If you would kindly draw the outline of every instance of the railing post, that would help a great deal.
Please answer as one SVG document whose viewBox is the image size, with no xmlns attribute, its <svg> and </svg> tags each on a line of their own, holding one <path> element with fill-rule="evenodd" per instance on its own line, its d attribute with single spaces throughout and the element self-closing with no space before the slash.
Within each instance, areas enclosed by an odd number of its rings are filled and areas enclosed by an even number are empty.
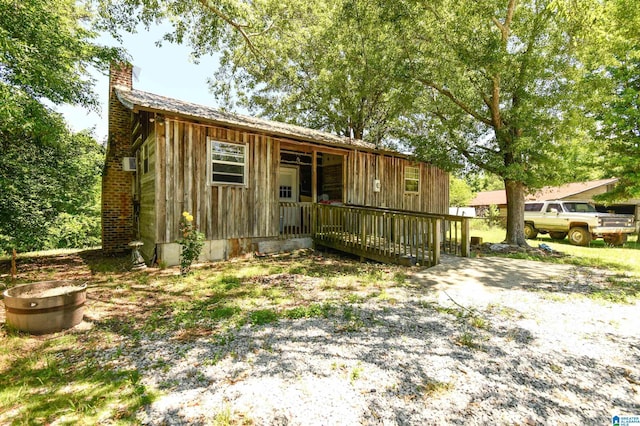
<svg viewBox="0 0 640 426">
<path fill-rule="evenodd" d="M 366 248 L 366 239 L 367 235 L 366 228 L 366 215 L 364 211 L 358 211 L 357 214 L 359 217 L 359 221 L 361 228 L 361 234 L 360 249 L 363 250 Z"/>
<path fill-rule="evenodd" d="M 441 228 L 442 218 L 435 218 L 433 224 L 433 237 L 432 258 L 432 262 L 431 266 L 434 266 L 440 263 L 440 256 L 441 234 Z"/>
<path fill-rule="evenodd" d="M 463 218 L 461 226 L 462 227 L 461 238 L 461 253 L 462 257 L 470 257 L 470 218 Z"/>
<path fill-rule="evenodd" d="M 316 225 L 317 217 L 317 203 L 313 203 L 311 206 L 311 213 L 310 211 L 311 219 L 311 228 L 310 230 L 312 238 L 315 238 L 317 229 L 317 223 Z"/>
</svg>

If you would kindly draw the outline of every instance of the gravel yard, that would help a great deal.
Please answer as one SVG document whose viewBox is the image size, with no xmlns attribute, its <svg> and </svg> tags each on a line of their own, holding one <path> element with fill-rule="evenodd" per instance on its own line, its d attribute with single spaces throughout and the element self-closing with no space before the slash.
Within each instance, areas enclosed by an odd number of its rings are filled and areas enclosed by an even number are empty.
<svg viewBox="0 0 640 426">
<path fill-rule="evenodd" d="M 610 277 L 604 272 L 569 266 L 501 258 L 447 259 L 433 269 L 413 271 L 409 285 L 392 287 L 374 298 L 355 299 L 317 318 L 283 319 L 264 325 L 245 324 L 221 337 L 204 336 L 185 340 L 160 332 L 150 332 L 134 342 L 125 338 L 101 354 L 100 362 L 138 370 L 146 387 L 161 389 L 161 396 L 137 415 L 144 424 L 249 424 L 272 425 L 438 424 L 609 425 L 613 415 L 640 414 L 640 304 L 620 304 L 583 295 L 607 283 Z M 294 274 L 275 278 L 294 282 L 305 278 Z"/>
</svg>

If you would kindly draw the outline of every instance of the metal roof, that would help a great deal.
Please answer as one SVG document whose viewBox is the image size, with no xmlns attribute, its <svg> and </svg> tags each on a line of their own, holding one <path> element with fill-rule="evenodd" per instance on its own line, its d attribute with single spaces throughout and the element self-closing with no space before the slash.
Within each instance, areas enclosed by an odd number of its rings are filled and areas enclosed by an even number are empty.
<svg viewBox="0 0 640 426">
<path fill-rule="evenodd" d="M 191 119 L 267 133 L 271 135 L 286 137 L 312 142 L 335 146 L 376 151 L 385 151 L 391 154 L 405 156 L 395 151 L 377 148 L 374 144 L 357 139 L 353 139 L 295 125 L 237 114 L 223 111 L 210 107 L 183 101 L 138 90 L 117 86 L 115 90 L 117 97 L 124 106 L 132 110 L 146 110 L 169 115 L 174 114 Z"/>
<path fill-rule="evenodd" d="M 585 192 L 600 187 L 616 183 L 620 179 L 616 178 L 608 178 L 610 179 L 605 179 L 583 182 L 575 182 L 556 187 L 545 187 L 534 193 L 526 197 L 527 200 L 540 201 L 555 200 L 559 200 Z"/>
<path fill-rule="evenodd" d="M 478 206 L 501 205 L 507 205 L 506 192 L 503 190 L 495 190 L 493 191 L 488 191 L 478 192 L 473 200 L 469 204 L 469 206 Z"/>
<path fill-rule="evenodd" d="M 525 196 L 525 201 L 538 201 L 559 200 L 585 192 L 600 187 L 616 183 L 620 179 L 616 178 L 605 179 L 583 182 L 575 182 L 555 187 L 547 186 L 531 194 Z M 507 205 L 506 192 L 503 190 L 478 192 L 475 198 L 470 202 L 469 206 L 503 205 Z"/>
</svg>

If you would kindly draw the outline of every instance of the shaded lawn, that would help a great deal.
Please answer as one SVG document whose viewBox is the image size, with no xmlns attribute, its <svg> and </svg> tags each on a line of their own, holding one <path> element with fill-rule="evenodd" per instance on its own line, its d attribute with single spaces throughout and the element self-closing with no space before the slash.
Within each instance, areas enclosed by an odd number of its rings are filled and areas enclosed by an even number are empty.
<svg viewBox="0 0 640 426">
<path fill-rule="evenodd" d="M 251 260 L 239 260 L 203 265 L 187 277 L 179 277 L 177 269 L 150 269 L 139 272 L 127 272 L 129 257 L 103 257 L 99 250 L 49 255 L 21 256 L 18 260 L 17 282 L 9 284 L 10 261 L 0 261 L 3 289 L 10 285 L 45 280 L 72 279 L 88 283 L 87 306 L 83 323 L 73 329 L 44 336 L 33 336 L 8 329 L 4 323 L 4 308 L 0 309 L 0 417 L 3 422 L 19 424 L 42 424 L 58 421 L 64 424 L 94 424 L 107 419 L 115 424 L 136 423 L 136 413 L 155 399 L 160 391 L 146 388 L 140 381 L 140 374 L 133 365 L 120 365 L 117 347 L 135 347 L 145 334 L 166 334 L 179 341 L 194 340 L 204 335 L 223 341 L 231 330 L 247 323 L 259 325 L 285 318 L 326 317 L 334 313 L 341 304 L 374 297 L 385 297 L 385 288 L 397 285 L 408 285 L 406 268 L 344 260 L 333 256 L 307 255 Z M 104 353 L 110 353 L 111 359 L 105 360 Z"/>
<path fill-rule="evenodd" d="M 31 336 L 10 330 L 4 324 L 4 308 L 0 312 L 0 419 L 12 424 L 42 424 L 57 421 L 63 424 L 93 424 L 104 421 L 117 424 L 138 423 L 136 415 L 161 394 L 164 389 L 149 389 L 141 381 L 141 376 L 136 366 L 127 362 L 121 351 L 136 349 L 145 337 L 153 336 L 176 342 L 191 342 L 205 336 L 212 342 L 222 344 L 231 338 L 232 331 L 245 324 L 260 325 L 286 318 L 330 318 L 339 320 L 340 332 L 356 332 L 363 328 L 363 320 L 358 314 L 357 304 L 372 299 L 394 305 L 394 287 L 418 287 L 410 276 L 418 269 L 361 262 L 328 254 L 305 252 L 273 258 L 228 261 L 199 266 L 189 277 L 180 277 L 176 268 L 128 272 L 128 257 L 103 257 L 100 252 L 90 250 L 49 256 L 22 256 L 18 262 L 18 283 L 57 279 L 74 279 L 88 282 L 86 320 L 74 329 L 44 336 Z M 486 332 L 490 328 L 481 317 L 468 312 L 443 310 L 437 307 L 428 307 L 429 315 L 451 315 L 465 321 L 456 342 L 469 350 L 477 350 L 477 331 Z M 9 261 L 0 261 L 0 274 L 7 286 Z"/>
<path fill-rule="evenodd" d="M 571 245 L 566 238 L 562 240 L 553 240 L 547 235 L 539 234 L 537 238 L 532 240 L 527 240 L 530 246 L 535 247 L 543 243 L 549 245 L 552 249 L 570 255 L 566 258 L 556 259 L 550 259 L 527 257 L 534 260 L 553 261 L 584 266 L 607 268 L 622 272 L 627 272 L 640 277 L 640 244 L 636 235 L 630 236 L 628 242 L 622 247 L 611 247 L 605 244 L 602 239 L 594 240 L 588 247 L 583 247 Z M 471 229 L 471 235 L 481 237 L 484 243 L 498 243 L 504 240 L 505 230 L 497 228 L 489 229 Z"/>
</svg>

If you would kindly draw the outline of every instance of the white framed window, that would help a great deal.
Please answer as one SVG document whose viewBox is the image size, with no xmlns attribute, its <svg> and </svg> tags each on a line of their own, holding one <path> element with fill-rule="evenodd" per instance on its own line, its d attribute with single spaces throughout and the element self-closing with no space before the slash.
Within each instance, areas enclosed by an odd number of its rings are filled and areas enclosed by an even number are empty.
<svg viewBox="0 0 640 426">
<path fill-rule="evenodd" d="M 222 142 L 211 139 L 209 139 L 210 163 L 210 183 L 214 185 L 246 185 L 247 167 L 247 144 L 241 144 Z"/>
<path fill-rule="evenodd" d="M 419 167 L 411 166 L 406 166 L 405 169 L 404 182 L 405 192 L 412 193 L 418 193 L 419 191 L 420 171 Z"/>
</svg>

